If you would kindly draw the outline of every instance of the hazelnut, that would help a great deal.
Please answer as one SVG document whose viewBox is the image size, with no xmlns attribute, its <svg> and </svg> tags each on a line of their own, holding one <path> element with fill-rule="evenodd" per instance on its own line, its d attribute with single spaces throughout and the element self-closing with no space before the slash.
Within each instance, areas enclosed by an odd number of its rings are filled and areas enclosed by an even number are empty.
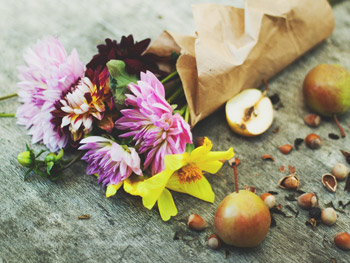
<svg viewBox="0 0 350 263">
<path fill-rule="evenodd" d="M 305 193 L 301 195 L 300 195 L 297 200 L 299 206 L 302 208 L 307 210 L 313 207 L 316 207 L 317 203 L 317 198 L 315 194 L 313 193 Z"/>
<path fill-rule="evenodd" d="M 304 120 L 305 124 L 306 124 L 311 127 L 318 127 L 320 123 L 321 119 L 319 115 L 315 114 L 308 114 L 304 116 Z"/>
<path fill-rule="evenodd" d="M 335 211 L 332 207 L 329 207 L 322 210 L 321 217 L 322 224 L 323 223 L 330 226 L 331 225 L 335 224 L 335 223 L 337 219 L 337 215 Z"/>
<path fill-rule="evenodd" d="M 350 235 L 346 232 L 339 232 L 341 233 L 337 233 L 334 237 L 334 243 L 335 243 L 337 247 L 343 250 L 350 250 Z"/>
<path fill-rule="evenodd" d="M 292 150 L 293 146 L 289 144 L 285 144 L 281 146 L 280 145 L 279 149 L 281 153 L 286 155 L 289 154 L 290 151 Z"/>
<path fill-rule="evenodd" d="M 221 242 L 219 238 L 216 234 L 212 234 L 208 239 L 208 246 L 212 249 L 216 250 L 216 249 L 220 248 L 221 244 Z"/>
<path fill-rule="evenodd" d="M 337 181 L 335 177 L 331 174 L 327 174 L 329 173 L 322 175 L 322 182 L 326 189 L 331 192 L 335 192 L 337 187 Z"/>
<path fill-rule="evenodd" d="M 260 197 L 264 202 L 269 209 L 270 209 L 275 206 L 276 202 L 276 200 L 275 196 L 269 193 L 265 193 L 260 196 Z"/>
<path fill-rule="evenodd" d="M 299 183 L 299 179 L 295 174 L 291 174 L 289 175 L 284 177 L 279 181 L 278 186 L 283 189 L 298 189 Z"/>
<path fill-rule="evenodd" d="M 332 173 L 336 178 L 336 179 L 341 181 L 345 179 L 348 175 L 349 174 L 349 170 L 345 165 L 341 163 L 336 163 L 332 169 Z"/>
<path fill-rule="evenodd" d="M 313 149 L 317 149 L 321 147 L 322 143 L 321 138 L 316 134 L 312 134 L 314 133 L 307 135 L 305 139 L 305 143 L 309 148 Z"/>
<path fill-rule="evenodd" d="M 206 223 L 204 219 L 200 216 L 197 214 L 191 214 L 188 219 L 188 227 L 193 230 L 198 231 L 200 231 L 206 228 Z"/>
</svg>

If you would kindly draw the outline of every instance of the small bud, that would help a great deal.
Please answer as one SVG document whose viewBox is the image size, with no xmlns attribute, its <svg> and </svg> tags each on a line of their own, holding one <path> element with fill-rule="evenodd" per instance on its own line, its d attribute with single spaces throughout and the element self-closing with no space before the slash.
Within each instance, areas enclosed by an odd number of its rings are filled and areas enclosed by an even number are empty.
<svg viewBox="0 0 350 263">
<path fill-rule="evenodd" d="M 219 237 L 215 234 L 212 234 L 208 239 L 208 246 L 212 249 L 216 250 L 216 249 L 220 248 L 221 244 Z"/>
<path fill-rule="evenodd" d="M 46 163 L 52 162 L 56 162 L 60 160 L 61 158 L 62 160 L 63 154 L 64 154 L 63 149 L 61 149 L 58 154 L 56 154 L 52 152 L 46 155 L 45 159 L 44 159 Z"/>
<path fill-rule="evenodd" d="M 25 151 L 18 154 L 17 159 L 19 163 L 23 166 L 28 167 L 33 167 L 34 161 L 32 157 L 33 157 L 31 152 L 29 151 Z"/>
<path fill-rule="evenodd" d="M 335 243 L 337 247 L 343 250 L 350 250 L 350 235 L 346 232 L 339 232 L 341 233 L 337 233 L 334 237 L 334 243 Z"/>
<path fill-rule="evenodd" d="M 197 214 L 191 214 L 188 219 L 188 227 L 193 230 L 198 231 L 200 231 L 206 228 L 206 223 L 204 219 L 200 216 Z"/>
<path fill-rule="evenodd" d="M 331 225 L 335 224 L 335 223 L 337 219 L 337 215 L 335 211 L 332 207 L 329 207 L 322 210 L 321 217 L 322 224 L 323 223 L 330 226 Z"/>
</svg>

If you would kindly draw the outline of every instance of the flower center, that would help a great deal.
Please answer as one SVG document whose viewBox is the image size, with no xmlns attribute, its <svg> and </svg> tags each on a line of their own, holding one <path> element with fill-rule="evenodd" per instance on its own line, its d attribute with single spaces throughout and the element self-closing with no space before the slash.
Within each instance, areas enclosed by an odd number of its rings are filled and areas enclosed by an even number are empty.
<svg viewBox="0 0 350 263">
<path fill-rule="evenodd" d="M 188 164 L 177 171 L 180 183 L 189 183 L 194 182 L 201 179 L 203 174 L 201 169 L 197 167 L 198 166 L 192 164 Z"/>
</svg>

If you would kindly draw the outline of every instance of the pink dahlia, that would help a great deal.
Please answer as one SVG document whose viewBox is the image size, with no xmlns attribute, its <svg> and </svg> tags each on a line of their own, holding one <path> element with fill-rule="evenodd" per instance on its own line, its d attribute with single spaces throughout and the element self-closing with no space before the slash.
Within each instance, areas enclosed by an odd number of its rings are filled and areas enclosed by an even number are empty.
<svg viewBox="0 0 350 263">
<path fill-rule="evenodd" d="M 186 143 L 192 143 L 192 136 L 189 124 L 177 113 L 173 115 L 171 106 L 166 100 L 164 87 L 158 79 L 151 72 L 147 71 L 146 73 L 141 73 L 141 79 L 137 84 L 130 84 L 128 87 L 132 94 L 128 94 L 125 102 L 127 106 L 131 106 L 131 109 L 125 109 L 121 111 L 122 117 L 116 121 L 116 127 L 121 130 L 128 130 L 120 137 L 127 137 L 132 136 L 134 141 L 139 149 L 139 153 L 146 153 L 146 159 L 144 165 L 144 170 L 150 165 L 152 174 L 156 174 L 164 169 L 164 156 L 168 154 L 177 154 L 185 152 Z"/>
<path fill-rule="evenodd" d="M 98 182 L 104 185 L 112 184 L 116 185 L 127 178 L 133 173 L 138 175 L 142 175 L 142 172 L 140 168 L 140 159 L 135 149 L 125 145 L 121 145 L 109 139 L 98 136 L 91 136 L 80 141 L 82 145 L 78 150 L 88 150 L 82 159 L 88 163 L 87 172 L 89 174 L 98 174 Z"/>
<path fill-rule="evenodd" d="M 19 68 L 20 74 L 19 91 L 18 89 L 19 101 L 23 103 L 18 109 L 16 115 L 18 119 L 18 124 L 25 125 L 29 131 L 28 134 L 32 135 L 32 143 L 43 142 L 51 151 L 55 151 L 66 146 L 69 136 L 61 129 L 56 127 L 51 121 L 53 117 L 51 111 L 55 109 L 54 104 L 60 98 L 62 93 L 68 90 L 84 73 L 84 64 L 80 61 L 76 50 L 74 48 L 68 57 L 63 45 L 55 38 L 51 37 L 47 37 L 42 40 L 39 40 L 33 48 L 28 50 L 24 56 L 27 66 L 23 66 Z"/>
</svg>

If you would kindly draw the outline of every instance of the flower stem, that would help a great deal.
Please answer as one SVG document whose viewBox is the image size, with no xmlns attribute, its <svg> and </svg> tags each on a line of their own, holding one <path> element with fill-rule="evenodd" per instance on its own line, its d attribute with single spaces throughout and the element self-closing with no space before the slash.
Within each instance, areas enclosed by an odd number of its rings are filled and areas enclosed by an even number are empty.
<svg viewBox="0 0 350 263">
<path fill-rule="evenodd" d="M 178 73 L 175 69 L 175 71 L 171 73 L 166 77 L 162 80 L 161 81 L 162 85 L 163 84 L 165 83 L 173 77 L 179 74 Z"/>
<path fill-rule="evenodd" d="M 188 105 L 185 106 L 187 106 L 185 111 L 185 115 L 184 118 L 187 123 L 189 123 L 189 109 Z"/>
<path fill-rule="evenodd" d="M 0 97 L 0 101 L 3 100 L 5 100 L 12 97 L 18 96 L 18 94 L 17 93 L 13 93 L 2 97 Z"/>
<path fill-rule="evenodd" d="M 15 117 L 15 114 L 13 113 L 0 113 L 0 117 Z"/>
<path fill-rule="evenodd" d="M 169 97 L 167 101 L 168 101 L 169 104 L 172 104 L 174 100 L 176 100 L 179 96 L 183 95 L 184 91 L 183 93 L 183 88 L 181 87 L 179 88 Z"/>
<path fill-rule="evenodd" d="M 73 164 L 84 155 L 84 152 L 81 152 L 81 153 L 75 156 L 72 160 L 68 161 L 68 163 L 60 169 L 58 170 L 60 171 L 65 169 L 69 167 Z"/>
<path fill-rule="evenodd" d="M 182 116 L 183 116 L 188 106 L 186 105 L 188 104 L 184 105 L 181 109 L 176 111 L 178 113 Z"/>
</svg>

